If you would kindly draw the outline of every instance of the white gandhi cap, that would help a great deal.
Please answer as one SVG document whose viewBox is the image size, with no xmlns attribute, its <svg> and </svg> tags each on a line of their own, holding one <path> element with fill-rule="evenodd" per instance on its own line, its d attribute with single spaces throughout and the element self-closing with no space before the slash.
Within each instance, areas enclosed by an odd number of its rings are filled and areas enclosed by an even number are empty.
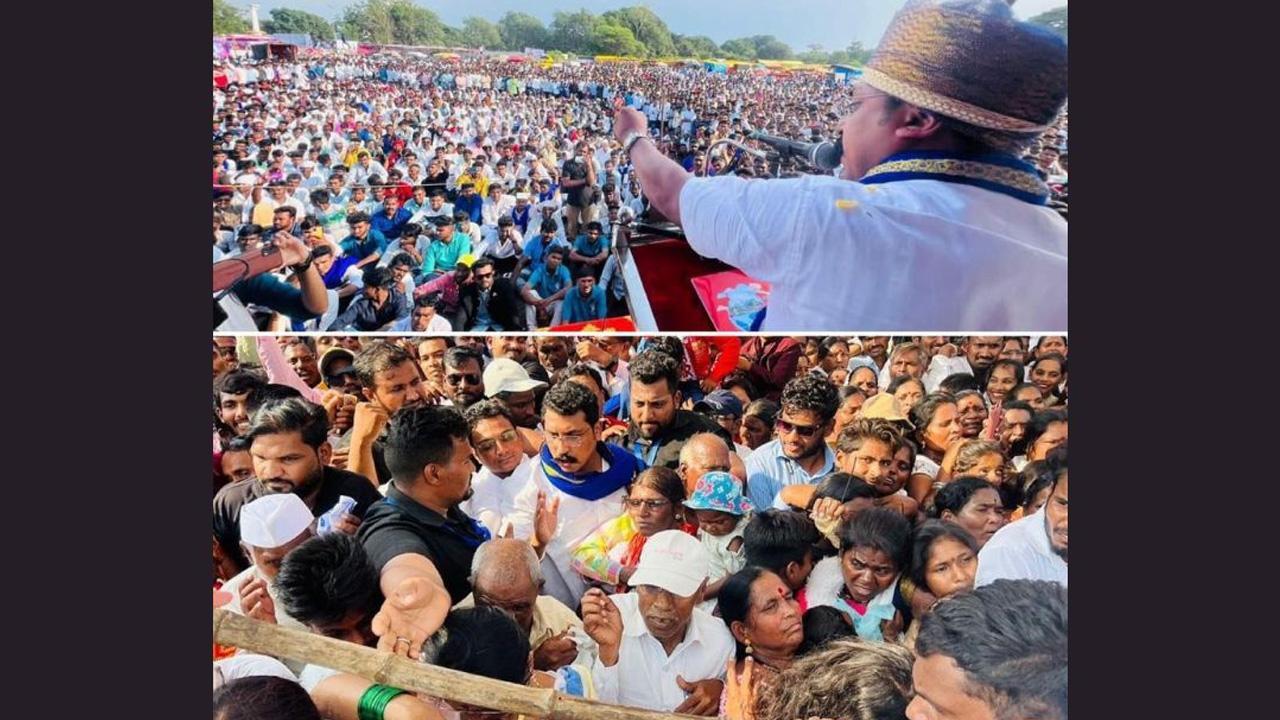
<svg viewBox="0 0 1280 720">
<path fill-rule="evenodd" d="M 240 520 L 241 540 L 251 547 L 266 549 L 281 547 L 291 542 L 309 528 L 314 520 L 312 513 L 298 496 L 291 493 L 283 493 L 265 496 L 247 504 L 241 509 Z"/>
</svg>

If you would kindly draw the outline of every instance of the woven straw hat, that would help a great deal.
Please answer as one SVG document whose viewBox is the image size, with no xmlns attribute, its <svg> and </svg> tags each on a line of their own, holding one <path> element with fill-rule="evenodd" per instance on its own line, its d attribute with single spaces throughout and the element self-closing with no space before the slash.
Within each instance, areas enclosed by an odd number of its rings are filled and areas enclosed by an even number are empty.
<svg viewBox="0 0 1280 720">
<path fill-rule="evenodd" d="M 1067 98 L 1067 41 L 1050 29 L 1017 20 L 1004 0 L 912 0 L 895 16 L 864 72 L 862 82 L 917 106 L 981 128 L 1012 133 L 1041 133 L 1051 125 Z"/>
</svg>

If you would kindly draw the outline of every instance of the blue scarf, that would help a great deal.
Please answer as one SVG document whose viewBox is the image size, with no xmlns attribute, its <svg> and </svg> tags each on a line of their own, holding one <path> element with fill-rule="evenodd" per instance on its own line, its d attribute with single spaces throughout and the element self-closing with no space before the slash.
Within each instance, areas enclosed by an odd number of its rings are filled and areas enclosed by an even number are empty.
<svg viewBox="0 0 1280 720">
<path fill-rule="evenodd" d="M 632 455 L 616 446 L 597 442 L 597 451 L 608 464 L 608 469 L 601 472 L 581 474 L 572 474 L 562 470 L 552 457 L 545 443 L 540 452 L 540 459 L 543 471 L 551 484 L 565 494 L 581 499 L 592 501 L 601 499 L 628 485 L 639 471 L 645 467 Z"/>
<path fill-rule="evenodd" d="M 914 151 L 892 155 L 868 171 L 859 181 L 864 184 L 875 184 L 902 180 L 929 179 L 975 186 L 1010 196 L 1028 203 L 1046 205 L 1051 193 L 1035 170 L 1034 166 L 1008 154 L 994 153 L 966 155 L 948 151 Z"/>
</svg>

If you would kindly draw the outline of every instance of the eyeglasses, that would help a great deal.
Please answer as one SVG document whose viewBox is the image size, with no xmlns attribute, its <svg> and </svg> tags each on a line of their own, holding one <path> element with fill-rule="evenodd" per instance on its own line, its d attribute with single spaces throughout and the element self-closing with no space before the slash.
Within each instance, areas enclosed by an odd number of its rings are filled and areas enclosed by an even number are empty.
<svg viewBox="0 0 1280 720">
<path fill-rule="evenodd" d="M 491 438 L 479 441 L 475 446 L 477 451 L 483 453 L 491 452 L 496 448 L 498 443 L 511 443 L 517 440 L 518 435 L 514 428 L 503 432 L 496 438 Z"/>
<path fill-rule="evenodd" d="M 446 382 L 451 385 L 460 385 L 464 383 L 469 385 L 476 386 L 481 385 L 481 375 L 472 373 L 448 373 L 445 377 Z"/>
<path fill-rule="evenodd" d="M 632 509 L 646 508 L 651 511 L 656 511 L 667 505 L 671 504 L 670 500 L 663 499 L 659 500 L 647 500 L 626 498 L 622 501 L 625 507 Z"/>
<path fill-rule="evenodd" d="M 586 440 L 586 436 L 582 434 L 560 434 L 547 432 L 545 436 L 548 443 L 554 443 L 562 445 L 566 447 L 575 447 L 579 446 Z"/>
<path fill-rule="evenodd" d="M 811 437 L 818 431 L 819 427 L 812 425 L 802 425 L 793 423 L 779 419 L 776 422 L 776 428 L 780 434 L 786 434 L 794 432 L 802 437 Z"/>
</svg>

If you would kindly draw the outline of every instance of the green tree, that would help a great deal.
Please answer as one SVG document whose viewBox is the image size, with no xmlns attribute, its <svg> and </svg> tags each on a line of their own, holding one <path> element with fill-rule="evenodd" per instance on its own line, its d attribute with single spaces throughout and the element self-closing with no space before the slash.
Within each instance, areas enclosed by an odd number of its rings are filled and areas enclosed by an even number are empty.
<svg viewBox="0 0 1280 720">
<path fill-rule="evenodd" d="M 1029 22 L 1045 26 L 1055 30 L 1065 38 L 1068 36 L 1068 10 L 1066 5 L 1058 8 L 1052 9 L 1033 17 L 1029 19 Z"/>
<path fill-rule="evenodd" d="M 671 32 L 665 22 L 651 10 L 645 7 L 633 6 L 605 12 L 601 17 L 612 24 L 622 26 L 630 30 L 635 39 L 643 45 L 649 56 L 660 57 L 674 55 L 676 50 Z"/>
<path fill-rule="evenodd" d="M 360 3 L 346 8 L 340 26 L 347 39 L 382 44 L 435 45 L 444 44 L 446 37 L 445 27 L 435 13 L 408 0 L 365 0 Z"/>
<path fill-rule="evenodd" d="M 713 40 L 706 36 L 684 36 L 672 34 L 676 54 L 685 57 L 707 59 L 719 57 L 722 53 L 719 47 Z"/>
<path fill-rule="evenodd" d="M 389 11 L 388 3 L 384 0 L 366 0 L 366 2 L 346 7 L 339 23 L 339 29 L 348 41 L 367 42 L 385 44 L 394 42 L 393 36 L 394 26 Z"/>
<path fill-rule="evenodd" d="M 522 51 L 526 48 L 537 48 L 546 49 L 550 40 L 548 30 L 539 19 L 529 14 L 517 12 L 507 12 L 498 22 L 498 28 L 504 48 L 510 50 Z"/>
<path fill-rule="evenodd" d="M 243 10 L 231 5 L 225 0 L 213 0 L 212 12 L 213 16 L 213 35 L 220 35 L 242 33 L 250 31 L 249 21 L 245 18 Z"/>
<path fill-rule="evenodd" d="M 639 42 L 629 28 L 607 22 L 599 22 L 594 29 L 592 41 L 597 54 L 614 55 L 641 56 L 645 55 L 645 46 Z"/>
<path fill-rule="evenodd" d="M 821 44 L 809 44 L 805 52 L 795 54 L 795 59 L 810 63 L 823 63 L 830 62 L 830 53 L 826 52 Z"/>
<path fill-rule="evenodd" d="M 753 60 L 757 58 L 757 52 L 756 45 L 752 42 L 750 38 L 736 38 L 727 41 L 721 45 L 722 54 L 734 59 Z"/>
<path fill-rule="evenodd" d="M 463 45 L 469 47 L 483 47 L 487 49 L 496 49 L 504 46 L 498 27 L 493 23 L 485 19 L 473 16 L 465 19 L 459 34 Z"/>
<path fill-rule="evenodd" d="M 793 53 L 789 46 L 772 35 L 757 35 L 749 39 L 756 47 L 756 55 L 757 59 L 785 60 L 792 59 Z"/>
<path fill-rule="evenodd" d="M 853 64 L 862 65 L 869 61 L 872 54 L 872 51 L 865 48 L 860 41 L 854 40 L 849 45 L 845 53 L 845 57 L 840 60 L 832 62 L 839 62 L 847 64 Z"/>
<path fill-rule="evenodd" d="M 577 12 L 571 13 L 560 11 L 555 13 L 550 28 L 550 46 L 556 49 L 572 53 L 586 55 L 593 54 L 595 47 L 595 31 L 598 18 L 589 11 L 584 9 Z"/>
<path fill-rule="evenodd" d="M 265 31 L 272 34 L 285 33 L 310 34 L 315 40 L 332 40 L 334 36 L 333 28 L 327 20 L 320 16 L 304 11 L 282 8 L 275 8 L 270 11 L 270 18 L 264 21 L 262 25 Z"/>
</svg>

